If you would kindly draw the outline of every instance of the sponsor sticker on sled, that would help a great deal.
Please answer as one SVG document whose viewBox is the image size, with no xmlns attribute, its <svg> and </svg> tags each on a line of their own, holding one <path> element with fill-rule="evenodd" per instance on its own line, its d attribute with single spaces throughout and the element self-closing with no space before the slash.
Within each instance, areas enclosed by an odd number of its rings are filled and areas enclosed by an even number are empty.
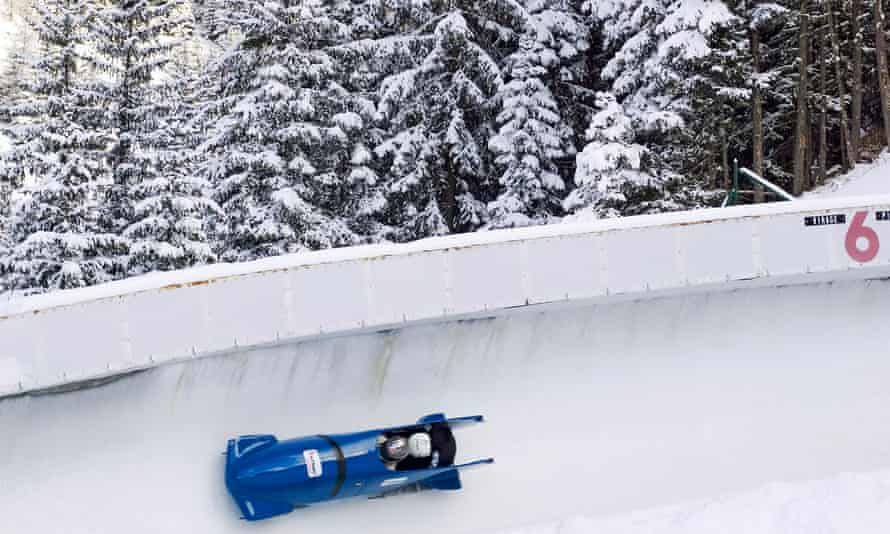
<svg viewBox="0 0 890 534">
<path fill-rule="evenodd" d="M 321 477 L 323 473 L 322 463 L 318 451 L 313 449 L 303 451 L 303 453 L 308 477 L 313 478 Z"/>
</svg>

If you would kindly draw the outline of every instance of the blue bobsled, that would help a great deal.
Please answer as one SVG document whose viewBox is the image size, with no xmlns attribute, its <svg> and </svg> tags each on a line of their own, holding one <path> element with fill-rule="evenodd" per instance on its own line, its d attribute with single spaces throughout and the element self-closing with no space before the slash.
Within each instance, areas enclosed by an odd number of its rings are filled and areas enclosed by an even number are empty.
<svg viewBox="0 0 890 534">
<path fill-rule="evenodd" d="M 455 465 L 456 444 L 452 431 L 455 427 L 483 421 L 482 415 L 448 419 L 442 413 L 422 417 L 416 424 L 344 434 L 310 436 L 281 441 L 272 435 L 248 435 L 228 440 L 225 477 L 227 487 L 246 520 L 255 521 L 289 513 L 295 509 L 323 502 L 360 496 L 378 497 L 408 488 L 448 490 L 461 489 L 459 470 L 493 462 L 491 458 Z M 405 443 L 418 444 L 407 457 L 398 458 L 399 446 Z"/>
</svg>

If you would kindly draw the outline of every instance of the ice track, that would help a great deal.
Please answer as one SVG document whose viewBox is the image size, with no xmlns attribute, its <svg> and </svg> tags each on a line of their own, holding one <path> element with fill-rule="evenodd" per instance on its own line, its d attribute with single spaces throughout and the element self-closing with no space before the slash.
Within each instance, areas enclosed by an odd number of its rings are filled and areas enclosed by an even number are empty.
<svg viewBox="0 0 890 534">
<path fill-rule="evenodd" d="M 611 515 L 758 487 L 774 481 L 797 481 L 890 467 L 890 281 L 851 282 L 742 290 L 541 311 L 531 308 L 503 316 L 307 342 L 158 367 L 99 388 L 58 395 L 24 396 L 0 401 L 0 505 L 3 534 L 62 533 L 169 534 L 405 532 L 466 533 L 552 520 L 573 515 Z M 228 436 L 266 431 L 286 437 L 401 423 L 439 409 L 453 415 L 484 413 L 489 423 L 460 433 L 458 457 L 494 455 L 497 464 L 464 475 L 464 492 L 418 494 L 321 506 L 255 525 L 241 521 L 223 486 L 221 453 Z"/>
</svg>

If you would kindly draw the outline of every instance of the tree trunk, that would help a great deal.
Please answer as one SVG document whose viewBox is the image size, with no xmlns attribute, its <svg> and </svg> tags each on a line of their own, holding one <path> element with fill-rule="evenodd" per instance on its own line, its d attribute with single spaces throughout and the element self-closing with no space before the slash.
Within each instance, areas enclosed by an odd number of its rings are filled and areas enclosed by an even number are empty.
<svg viewBox="0 0 890 534">
<path fill-rule="evenodd" d="M 833 60 L 835 68 L 835 73 L 841 120 L 841 134 L 845 156 L 844 161 L 845 169 L 850 170 L 855 164 L 855 154 L 852 147 L 846 103 L 846 91 L 842 72 L 839 40 L 833 12 L 833 0 L 829 0 L 825 2 L 833 53 Z"/>
<path fill-rule="evenodd" d="M 753 148 L 753 169 L 756 174 L 763 176 L 763 117 L 762 100 L 759 83 L 760 68 L 760 38 L 759 33 L 755 28 L 751 32 L 751 44 L 754 74 L 755 78 L 752 91 L 752 110 L 753 114 L 752 121 L 753 132 L 752 136 Z M 764 189 L 762 185 L 756 184 L 754 197 L 755 203 L 761 203 L 765 201 Z"/>
<path fill-rule="evenodd" d="M 715 140 L 708 151 L 710 164 L 707 168 L 712 170 L 710 182 L 711 189 L 718 189 L 724 187 L 724 181 L 722 165 L 722 142 Z"/>
<path fill-rule="evenodd" d="M 863 89 L 862 82 L 863 42 L 860 21 L 862 6 L 862 0 L 851 0 L 851 31 L 853 35 L 852 50 L 853 69 L 851 123 L 851 143 L 853 150 L 853 163 L 858 162 L 860 153 L 860 145 L 862 121 Z"/>
<path fill-rule="evenodd" d="M 797 96 L 797 116 L 794 164 L 793 194 L 798 197 L 803 191 L 804 186 L 809 180 L 809 172 L 807 155 L 809 147 L 808 94 L 808 75 L 807 71 L 809 63 L 809 16 L 807 12 L 807 0 L 800 1 L 799 55 L 799 78 Z"/>
<path fill-rule="evenodd" d="M 446 148 L 444 156 L 447 163 L 444 192 L 444 200 L 440 205 L 449 228 L 450 233 L 456 233 L 459 231 L 458 226 L 457 183 L 456 169 Z"/>
<path fill-rule="evenodd" d="M 728 191 L 732 188 L 730 167 L 728 151 L 728 143 L 726 140 L 725 135 L 722 135 L 721 151 L 723 166 L 723 180 L 725 189 Z"/>
<path fill-rule="evenodd" d="M 824 183 L 827 176 L 827 154 L 828 150 L 827 135 L 827 82 L 828 76 L 825 55 L 828 49 L 827 37 L 823 37 L 819 58 L 820 111 L 819 124 L 819 151 L 817 183 Z"/>
<path fill-rule="evenodd" d="M 874 3 L 875 35 L 876 35 L 876 51 L 878 63 L 879 83 L 881 98 L 882 111 L 884 122 L 884 129 L 887 146 L 890 147 L 890 83 L 886 52 L 885 17 L 881 1 L 877 0 Z"/>
</svg>

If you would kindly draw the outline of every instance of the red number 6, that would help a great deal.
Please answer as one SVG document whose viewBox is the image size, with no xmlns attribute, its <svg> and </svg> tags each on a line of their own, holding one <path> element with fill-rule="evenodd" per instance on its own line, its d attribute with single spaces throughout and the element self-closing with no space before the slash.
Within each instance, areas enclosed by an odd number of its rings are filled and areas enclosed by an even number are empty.
<svg viewBox="0 0 890 534">
<path fill-rule="evenodd" d="M 866 263 L 874 260 L 878 253 L 880 247 L 878 234 L 872 229 L 864 225 L 868 212 L 866 211 L 860 211 L 855 214 L 851 225 L 846 235 L 845 243 L 846 249 L 850 257 L 854 260 L 861 263 Z M 858 241 L 861 237 L 867 240 L 868 246 L 863 250 L 859 248 Z"/>
</svg>

